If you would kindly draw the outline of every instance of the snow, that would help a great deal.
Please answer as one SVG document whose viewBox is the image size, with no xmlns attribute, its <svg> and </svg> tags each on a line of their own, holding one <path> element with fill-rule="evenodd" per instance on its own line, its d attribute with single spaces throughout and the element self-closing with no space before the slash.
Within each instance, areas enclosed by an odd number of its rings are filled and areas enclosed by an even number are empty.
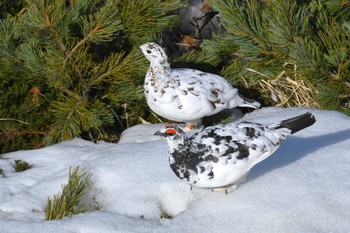
<svg viewBox="0 0 350 233">
<path fill-rule="evenodd" d="M 46 148 L 8 153 L 0 156 L 0 166 L 4 171 L 6 177 L 0 177 L 0 224 L 2 233 L 33 232 L 85 232 L 231 232 L 347 232 L 350 228 L 350 184 L 349 180 L 350 162 L 349 150 L 350 146 L 350 118 L 338 112 L 301 108 L 263 108 L 243 116 L 243 120 L 265 123 L 272 123 L 310 111 L 315 114 L 317 121 L 314 125 L 289 137 L 273 155 L 252 169 L 246 179 L 236 190 L 229 194 L 194 188 L 190 190 L 189 186 L 177 178 L 170 169 L 167 158 L 167 146 L 165 141 L 153 135 L 162 125 L 138 125 L 125 131 L 119 144 L 100 142 L 96 144 L 79 139 L 63 142 Z M 61 191 L 62 184 L 67 183 L 69 168 L 79 165 L 93 174 L 93 187 L 90 193 L 91 200 L 98 210 L 54 221 L 45 221 L 45 206 L 48 198 Z M 15 172 L 13 165 L 18 158 L 34 165 L 31 169 L 21 172 Z M 162 213 L 172 216 L 172 219 L 160 219 Z"/>
</svg>

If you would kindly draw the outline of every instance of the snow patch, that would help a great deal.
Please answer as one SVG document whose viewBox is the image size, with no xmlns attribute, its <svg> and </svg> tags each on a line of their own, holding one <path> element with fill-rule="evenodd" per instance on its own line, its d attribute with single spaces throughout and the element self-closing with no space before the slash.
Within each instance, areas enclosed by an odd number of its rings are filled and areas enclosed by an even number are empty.
<svg viewBox="0 0 350 233">
<path fill-rule="evenodd" d="M 6 177 L 0 177 L 0 218 L 1 232 L 50 232 L 54 233 L 89 232 L 156 232 L 255 232 L 347 232 L 350 227 L 348 216 L 350 216 L 350 186 L 349 180 L 350 160 L 349 152 L 350 144 L 350 117 L 334 111 L 323 111 L 306 108 L 263 108 L 243 116 L 242 120 L 264 123 L 272 123 L 310 111 L 315 114 L 317 120 L 314 125 L 289 137 L 273 155 L 252 169 L 243 183 L 234 191 L 226 195 L 208 190 L 195 188 L 191 190 L 189 186 L 177 178 L 170 168 L 168 162 L 168 150 L 166 142 L 152 135 L 163 125 L 144 125 L 136 126 L 123 133 L 121 143 L 116 144 L 101 142 L 97 144 L 79 139 L 63 142 L 43 149 L 13 152 L 2 155 L 0 159 L 0 166 L 4 171 Z M 61 185 L 67 183 L 69 167 L 79 166 L 93 173 L 92 204 L 97 205 L 99 210 L 55 221 L 45 221 L 45 206 L 48 198 L 61 191 Z M 21 172 L 15 172 L 13 165 L 18 158 L 34 165 L 31 169 Z M 162 212 L 174 219 L 160 219 Z"/>
</svg>

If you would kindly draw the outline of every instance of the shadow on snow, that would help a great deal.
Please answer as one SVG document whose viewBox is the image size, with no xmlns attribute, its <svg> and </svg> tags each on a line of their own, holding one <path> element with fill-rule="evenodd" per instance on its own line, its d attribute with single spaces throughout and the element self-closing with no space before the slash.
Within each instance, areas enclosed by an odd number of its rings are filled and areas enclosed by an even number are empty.
<svg viewBox="0 0 350 233">
<path fill-rule="evenodd" d="M 290 136 L 277 150 L 274 154 L 259 164 L 252 168 L 250 175 L 247 176 L 247 181 L 256 179 L 266 173 L 275 169 L 283 167 L 295 162 L 300 159 L 307 156 L 311 153 L 316 151 L 322 148 L 350 139 L 350 128 L 345 130 L 341 131 L 319 136 L 304 138 L 294 136 Z"/>
</svg>

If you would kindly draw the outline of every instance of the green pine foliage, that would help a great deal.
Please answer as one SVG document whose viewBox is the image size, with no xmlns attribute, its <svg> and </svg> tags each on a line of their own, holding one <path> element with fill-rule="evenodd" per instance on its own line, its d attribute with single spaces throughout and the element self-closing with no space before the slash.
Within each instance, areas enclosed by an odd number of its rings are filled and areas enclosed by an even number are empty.
<svg viewBox="0 0 350 233">
<path fill-rule="evenodd" d="M 16 172 L 22 172 L 31 168 L 32 168 L 32 165 L 26 162 L 27 161 L 19 160 L 15 160 L 15 165 L 14 167 Z"/>
<path fill-rule="evenodd" d="M 140 122 L 140 119 L 154 120 L 147 107 L 143 94 L 142 85 L 148 62 L 137 48 L 143 43 L 151 40 L 166 27 L 173 27 L 178 20 L 174 10 L 182 4 L 179 0 L 164 1 L 160 0 L 84 0 L 80 1 L 70 0 L 54 0 L 50 1 L 34 0 L 17 1 L 17 5 L 8 6 L 1 14 L 0 23 L 0 142 L 1 152 L 19 149 L 35 148 L 76 137 L 83 137 L 92 140 L 104 139 L 112 141 L 118 139 L 118 134 L 126 127 Z"/>
<path fill-rule="evenodd" d="M 84 194 L 85 196 L 92 186 L 91 179 L 92 174 L 87 172 L 86 170 L 81 170 L 78 165 L 73 171 L 71 167 L 69 171 L 69 176 L 68 183 L 62 186 L 62 192 L 53 196 L 53 198 L 48 198 L 47 205 L 45 209 L 46 215 L 46 220 L 55 220 L 86 212 L 91 210 L 90 206 L 83 202 Z"/>
<path fill-rule="evenodd" d="M 163 29 L 175 26 L 178 20 L 174 10 L 186 3 L 180 0 L 130 0 L 81 0 L 55 0 L 49 1 L 35 0 L 0 1 L 0 153 L 13 150 L 35 148 L 76 137 L 98 140 L 117 141 L 122 130 L 143 120 L 152 122 L 157 119 L 150 112 L 144 99 L 142 85 L 148 62 L 136 48 L 143 43 L 158 38 Z M 235 85 L 241 88 L 244 95 L 261 101 L 266 105 L 291 106 L 310 106 L 343 111 L 349 114 L 350 98 L 350 2 L 342 0 L 317 0 L 295 1 L 273 0 L 239 0 L 221 1 L 207 0 L 216 10 L 226 30 L 224 34 L 214 36 L 212 40 L 205 40 L 201 45 L 202 50 L 190 52 L 179 60 L 199 64 L 208 63 Z"/>
<path fill-rule="evenodd" d="M 265 1 L 247 0 L 240 0 L 222 1 L 208 0 L 215 10 L 219 11 L 221 21 L 227 31 L 222 35 L 216 35 L 213 41 L 204 41 L 201 45 L 202 51 L 191 53 L 180 59 L 187 61 L 201 62 L 206 61 L 220 68 L 221 74 L 237 86 L 248 88 L 249 92 L 243 94 L 253 97 L 260 96 L 260 100 L 266 105 L 293 106 L 308 106 L 339 110 L 349 114 L 350 90 L 349 86 L 350 78 L 350 2 L 339 0 L 328 1 L 324 0 L 300 1 L 270 0 Z"/>
<path fill-rule="evenodd" d="M 11 0 L 2 0 L 0 3 L 0 19 L 2 19 L 4 18 L 8 15 L 15 15 L 19 13 L 23 8 L 24 4 L 24 0 L 15 0 L 17 1 Z"/>
</svg>

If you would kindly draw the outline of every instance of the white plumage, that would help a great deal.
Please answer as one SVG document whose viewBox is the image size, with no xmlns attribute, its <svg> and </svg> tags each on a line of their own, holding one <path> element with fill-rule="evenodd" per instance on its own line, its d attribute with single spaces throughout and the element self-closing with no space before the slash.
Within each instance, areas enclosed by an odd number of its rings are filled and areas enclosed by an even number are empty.
<svg viewBox="0 0 350 233">
<path fill-rule="evenodd" d="M 316 121 L 314 116 L 310 112 L 305 114 L 285 120 L 276 124 L 265 125 L 249 122 L 232 123 L 225 125 L 210 126 L 195 134 L 189 137 L 178 127 L 174 125 L 166 125 L 164 129 L 156 132 L 155 135 L 159 135 L 165 138 L 169 147 L 169 162 L 172 169 L 177 176 L 191 185 L 202 188 L 227 188 L 234 185 L 249 172 L 251 168 L 271 155 L 289 135 L 312 125 Z"/>
<path fill-rule="evenodd" d="M 188 126 L 192 125 L 197 126 L 201 123 L 201 118 L 215 114 L 225 109 L 230 109 L 238 106 L 256 108 L 260 107 L 259 103 L 240 96 L 237 89 L 235 88 L 221 76 L 192 69 L 183 68 L 175 69 L 171 69 L 164 51 L 157 43 L 146 43 L 139 47 L 150 62 L 150 66 L 145 78 L 144 86 L 144 90 L 148 105 L 152 111 L 161 116 L 170 120 L 178 122 L 185 122 Z"/>
</svg>

